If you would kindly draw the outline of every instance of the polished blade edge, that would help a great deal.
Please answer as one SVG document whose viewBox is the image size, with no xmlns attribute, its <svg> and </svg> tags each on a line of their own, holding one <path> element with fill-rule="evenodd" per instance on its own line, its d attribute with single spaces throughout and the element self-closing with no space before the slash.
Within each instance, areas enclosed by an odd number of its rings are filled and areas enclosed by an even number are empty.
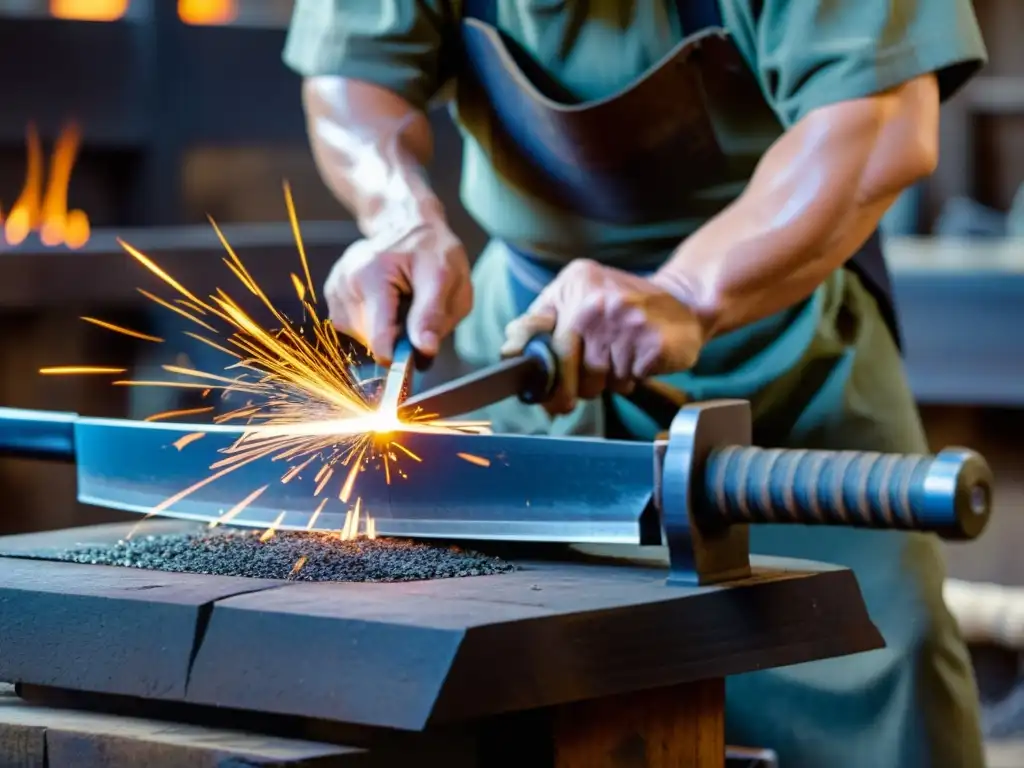
<svg viewBox="0 0 1024 768">
<path fill-rule="evenodd" d="M 367 513 L 373 518 L 377 535 L 401 537 L 639 544 L 642 518 L 654 494 L 653 449 L 651 444 L 589 439 L 522 436 L 406 433 L 400 441 L 423 460 L 406 464 L 407 474 L 386 484 L 383 471 L 369 469 L 361 474 L 350 501 L 361 500 L 362 533 Z M 158 425 L 116 420 L 84 420 L 75 432 L 79 458 L 79 499 L 84 503 L 150 516 L 155 507 L 210 474 L 209 467 L 244 430 L 240 428 L 207 429 L 200 425 Z M 338 489 L 332 485 L 317 496 L 319 461 L 287 483 L 279 481 L 290 463 L 264 458 L 222 477 L 160 511 L 158 516 L 209 523 L 219 519 L 248 495 L 265 484 L 265 492 L 225 523 L 230 525 L 295 530 L 341 530 L 352 507 L 337 500 Z M 178 451 L 172 443 L 187 432 L 207 432 L 206 436 Z M 487 468 L 459 458 L 468 454 L 487 460 Z M 320 508 L 324 495 L 332 499 Z"/>
</svg>

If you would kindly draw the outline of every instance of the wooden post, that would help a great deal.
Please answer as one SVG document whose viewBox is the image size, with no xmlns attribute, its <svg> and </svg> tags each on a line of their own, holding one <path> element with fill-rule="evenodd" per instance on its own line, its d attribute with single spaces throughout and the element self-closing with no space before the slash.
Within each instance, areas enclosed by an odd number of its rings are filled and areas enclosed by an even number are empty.
<svg viewBox="0 0 1024 768">
<path fill-rule="evenodd" d="M 723 768 L 725 760 L 724 714 L 725 690 L 723 677 L 566 704 L 544 709 L 511 713 L 469 727 L 478 742 L 477 764 L 489 768 L 655 768 Z"/>
<path fill-rule="evenodd" d="M 561 706 L 555 710 L 553 720 L 554 768 L 723 768 L 725 752 L 724 717 L 725 687 L 723 679 L 711 679 L 698 682 Z"/>
</svg>

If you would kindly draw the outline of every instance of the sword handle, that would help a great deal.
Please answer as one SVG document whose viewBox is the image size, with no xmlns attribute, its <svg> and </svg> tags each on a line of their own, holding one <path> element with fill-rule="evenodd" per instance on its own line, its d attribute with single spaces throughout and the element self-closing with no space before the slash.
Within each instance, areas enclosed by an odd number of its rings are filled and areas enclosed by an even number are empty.
<svg viewBox="0 0 1024 768">
<path fill-rule="evenodd" d="M 75 461 L 75 425 L 79 417 L 73 413 L 0 407 L 0 456 L 19 458 L 32 458 L 62 461 Z"/>
<path fill-rule="evenodd" d="M 738 446 L 713 449 L 706 462 L 698 512 L 700 522 L 725 524 L 746 523 L 790 523 L 935 532 L 946 539 L 963 540 L 976 538 L 984 528 L 991 512 L 993 478 L 984 457 L 968 449 L 952 448 L 933 456 L 850 451 L 771 449 Z"/>
</svg>

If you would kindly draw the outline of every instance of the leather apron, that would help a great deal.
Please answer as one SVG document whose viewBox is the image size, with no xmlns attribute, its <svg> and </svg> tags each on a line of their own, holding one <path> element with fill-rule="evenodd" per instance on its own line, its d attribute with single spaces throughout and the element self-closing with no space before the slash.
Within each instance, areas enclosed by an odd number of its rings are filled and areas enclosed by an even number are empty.
<svg viewBox="0 0 1024 768">
<path fill-rule="evenodd" d="M 496 0 L 464 0 L 462 30 L 465 64 L 458 87 L 482 91 L 483 97 L 465 101 L 491 111 L 491 134 L 485 138 L 493 161 L 509 178 L 552 204 L 591 219 L 627 226 L 677 219 L 694 193 L 719 179 L 727 160 L 714 131 L 716 123 L 739 124 L 755 109 L 770 111 L 754 76 L 723 25 L 717 0 L 676 1 L 682 27 L 692 32 L 637 81 L 608 98 L 581 103 L 538 67 L 531 57 L 495 26 Z M 898 346 L 900 337 L 890 277 L 882 252 L 879 234 L 875 232 L 846 265 L 860 277 L 877 302 Z M 540 265 L 544 262 L 513 248 L 515 259 Z"/>
</svg>

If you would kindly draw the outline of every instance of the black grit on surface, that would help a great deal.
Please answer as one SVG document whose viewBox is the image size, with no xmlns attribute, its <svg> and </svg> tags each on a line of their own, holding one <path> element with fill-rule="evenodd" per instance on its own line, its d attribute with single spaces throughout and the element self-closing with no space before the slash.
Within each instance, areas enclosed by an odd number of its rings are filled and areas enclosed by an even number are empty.
<svg viewBox="0 0 1024 768">
<path fill-rule="evenodd" d="M 131 567 L 165 571 L 307 581 L 378 582 L 412 581 L 505 573 L 515 570 L 515 566 L 501 559 L 453 546 L 442 546 L 401 539 L 377 538 L 342 541 L 337 534 L 293 531 L 279 531 L 266 541 L 259 540 L 263 531 L 250 529 L 205 528 L 197 531 L 156 535 L 140 535 L 108 546 L 68 550 L 56 555 L 55 559 L 79 563 Z"/>
</svg>

